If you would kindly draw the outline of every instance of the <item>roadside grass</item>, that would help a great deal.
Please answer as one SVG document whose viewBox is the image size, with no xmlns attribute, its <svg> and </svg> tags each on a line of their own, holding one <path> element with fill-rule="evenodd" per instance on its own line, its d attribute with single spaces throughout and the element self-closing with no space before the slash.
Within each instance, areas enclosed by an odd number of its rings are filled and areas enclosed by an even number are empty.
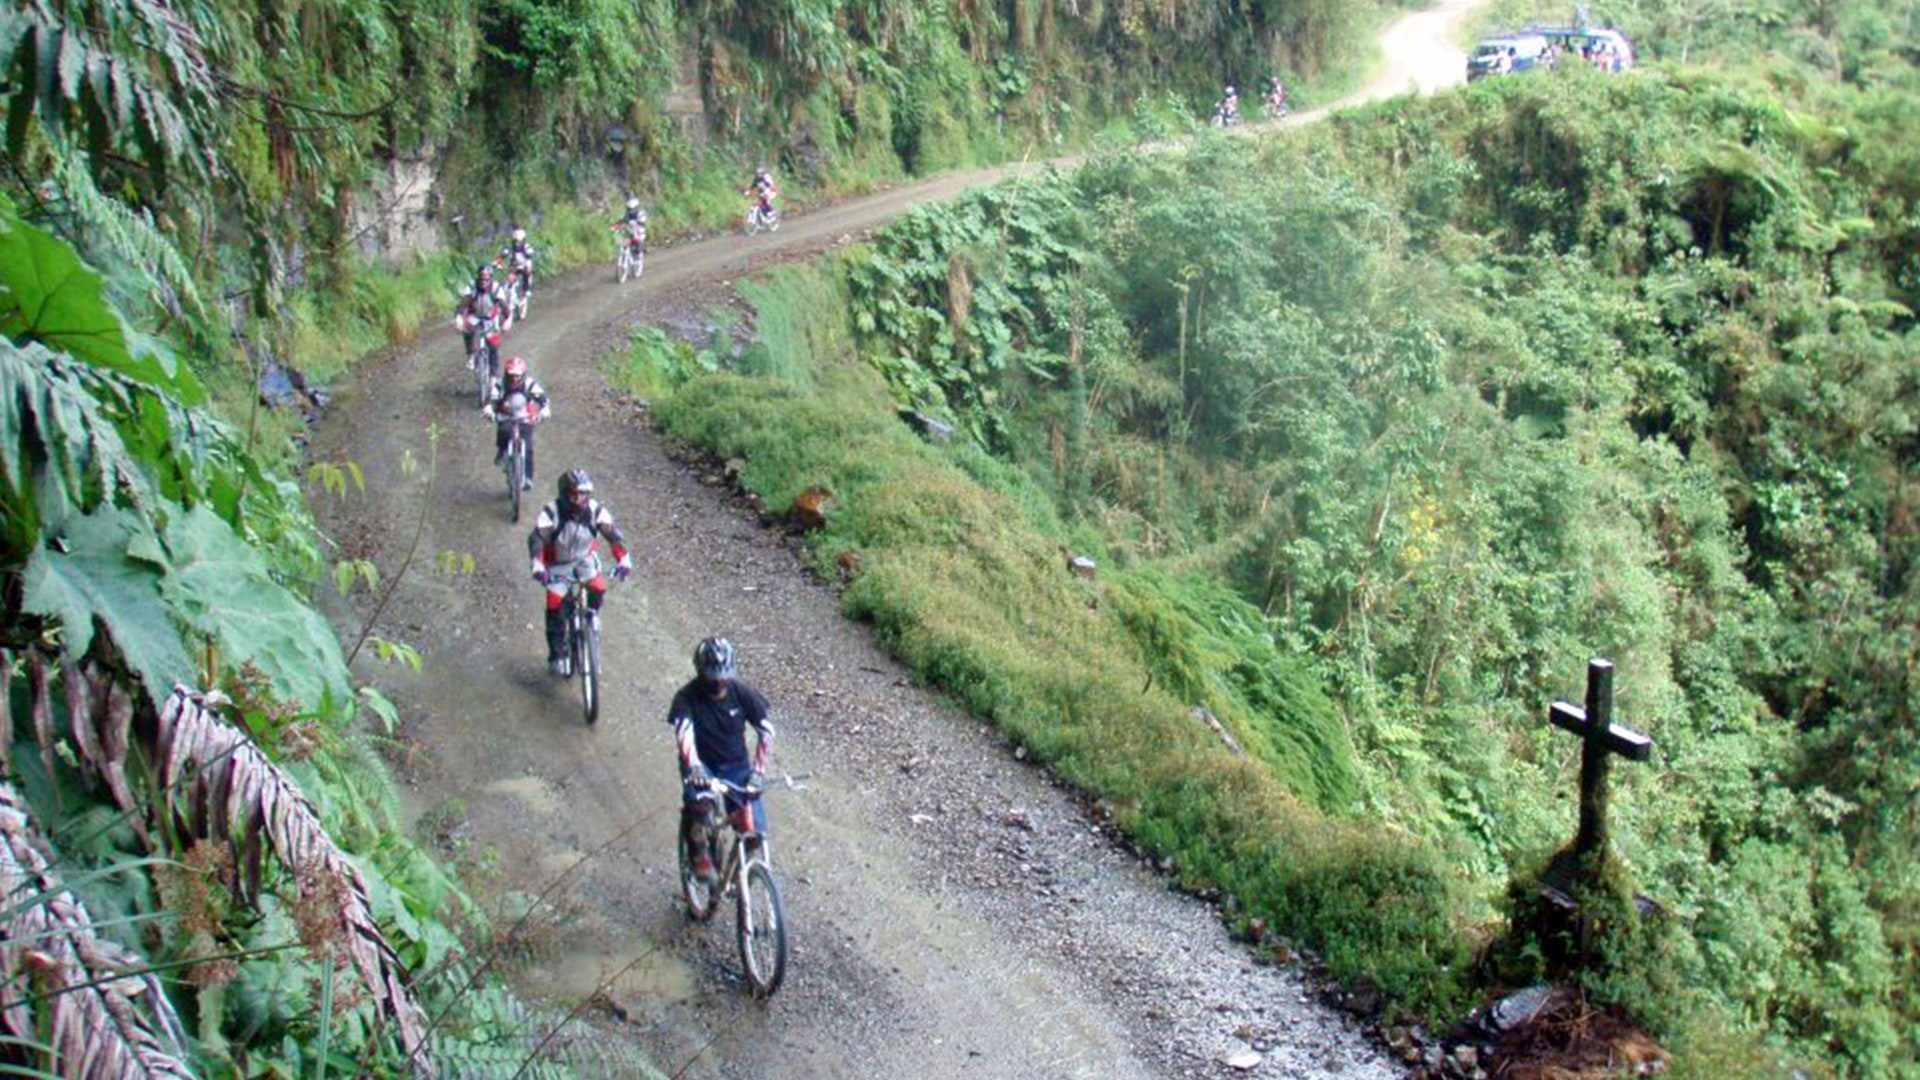
<svg viewBox="0 0 1920 1080">
<path fill-rule="evenodd" d="M 884 646 L 926 680 L 1025 747 L 1060 779 L 1095 798 L 1145 851 L 1172 861 L 1185 887 L 1219 889 L 1235 898 L 1240 919 L 1261 919 L 1275 934 L 1317 949 L 1339 979 L 1372 978 L 1394 1001 L 1441 1013 L 1458 1006 L 1467 957 L 1455 919 L 1460 883 L 1441 851 L 1347 816 L 1353 782 L 1345 735 L 1331 706 L 1306 674 L 1259 634 L 1238 632 L 1222 617 L 1234 598 L 1171 578 L 1104 569 L 1094 581 L 1076 577 L 1064 562 L 1077 538 L 1058 520 L 1045 493 L 968 443 L 924 443 L 899 421 L 883 378 L 851 356 L 846 306 L 830 304 L 832 268 L 790 267 L 742 288 L 756 307 L 769 375 L 717 371 L 712 357 L 646 332 L 615 373 L 618 382 L 649 394 L 663 429 L 744 464 L 743 483 L 779 509 L 815 485 L 833 493 L 828 525 L 810 538 L 811 558 L 824 576 L 852 567 L 842 603 L 847 615 L 873 623 Z M 1194 705 L 1206 705 L 1248 750 L 1239 756 L 1196 714 Z"/>
</svg>

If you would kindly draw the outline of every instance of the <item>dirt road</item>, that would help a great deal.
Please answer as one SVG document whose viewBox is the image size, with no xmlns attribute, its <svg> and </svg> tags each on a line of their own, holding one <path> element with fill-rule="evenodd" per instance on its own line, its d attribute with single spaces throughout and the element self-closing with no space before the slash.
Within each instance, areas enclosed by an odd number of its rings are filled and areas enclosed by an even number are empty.
<svg viewBox="0 0 1920 1080">
<path fill-rule="evenodd" d="M 754 267 L 811 253 L 903 211 L 1003 174 L 996 170 L 941 178 L 794 218 L 775 237 L 725 237 L 655 252 L 639 286 L 615 287 L 604 268 L 541 285 L 530 320 L 511 334 L 509 351 L 529 357 L 555 399 L 555 419 L 540 430 L 538 497 L 550 498 L 556 468 L 587 466 L 637 552 L 637 573 L 607 604 L 605 716 L 595 729 L 582 726 L 573 684 L 551 678 L 543 665 L 539 588 L 528 581 L 523 527 L 508 526 L 501 482 L 489 463 L 490 427 L 474 413 L 452 335 L 441 332 L 362 367 L 315 435 L 315 458 L 359 462 L 371 480 L 366 497 L 320 508 L 345 557 L 372 557 L 391 574 L 425 505 L 429 508 L 418 561 L 375 631 L 421 649 L 421 674 L 387 666 L 376 675 L 401 705 L 417 756 L 402 770 L 421 829 L 475 863 L 491 900 L 534 891 L 616 836 L 620 840 L 577 870 L 514 979 L 527 992 L 577 1000 L 605 984 L 599 1009 L 664 1068 L 698 1076 L 1096 1076 L 1239 1075 L 1373 1078 L 1399 1073 L 1347 1018 L 1320 1005 L 1310 982 L 1294 968 L 1264 965 L 1226 934 L 1212 908 L 1170 890 L 997 737 L 909 680 L 802 570 L 787 543 L 734 506 L 726 490 L 665 456 L 653 435 L 605 391 L 592 357 L 627 324 L 662 317 L 666 296 L 724 287 Z M 787 986 L 767 1005 L 743 993 L 727 920 L 691 926 L 676 903 L 672 841 L 678 794 L 664 712 L 698 638 L 719 631 L 736 641 L 744 674 L 776 704 L 780 737 L 775 771 L 804 779 L 769 796 L 775 858 L 795 936 Z M 1447 30 L 1479 0 L 1452 0 L 1437 10 L 1404 17 L 1386 30 L 1387 70 L 1361 97 L 1456 80 L 1464 64 Z M 440 428 L 434 492 L 402 463 L 425 460 L 429 427 Z M 442 551 L 471 553 L 472 573 L 445 573 L 432 564 Z M 336 612 L 344 634 L 356 631 L 365 603 Z M 1223 1062 L 1252 1052 L 1259 1064 L 1237 1072 Z"/>
</svg>

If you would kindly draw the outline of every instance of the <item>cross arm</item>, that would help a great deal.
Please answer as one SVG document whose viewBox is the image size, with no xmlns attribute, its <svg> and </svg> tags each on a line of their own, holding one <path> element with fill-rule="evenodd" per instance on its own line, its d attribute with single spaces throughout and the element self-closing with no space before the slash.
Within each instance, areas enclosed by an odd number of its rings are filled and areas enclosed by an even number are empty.
<svg viewBox="0 0 1920 1080">
<path fill-rule="evenodd" d="M 1549 719 L 1555 726 L 1586 738 L 1596 738 L 1603 748 L 1634 761 L 1644 761 L 1650 757 L 1653 743 L 1649 736 L 1617 724 L 1608 724 L 1604 731 L 1593 732 L 1586 709 L 1561 700 L 1550 707 Z"/>
<path fill-rule="evenodd" d="M 1589 725 L 1586 710 L 1579 706 L 1563 701 L 1555 701 L 1550 708 L 1549 719 L 1554 725 L 1570 732 L 1583 736 L 1587 734 Z"/>
</svg>

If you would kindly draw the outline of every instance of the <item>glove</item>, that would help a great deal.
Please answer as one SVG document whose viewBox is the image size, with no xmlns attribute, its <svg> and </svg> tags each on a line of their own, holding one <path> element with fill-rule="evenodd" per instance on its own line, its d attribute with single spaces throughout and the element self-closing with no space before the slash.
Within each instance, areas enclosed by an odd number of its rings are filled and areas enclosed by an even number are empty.
<svg viewBox="0 0 1920 1080">
<path fill-rule="evenodd" d="M 754 769 L 750 774 L 747 786 L 750 790 L 761 791 L 765 790 L 765 775 L 763 771 L 759 769 Z"/>
<path fill-rule="evenodd" d="M 712 782 L 711 774 L 703 764 L 697 762 L 690 766 L 687 773 L 686 782 L 688 786 L 703 788 L 709 786 Z"/>
<path fill-rule="evenodd" d="M 531 569 L 531 575 L 533 579 L 543 585 L 550 584 L 550 576 L 544 563 L 537 559 L 532 562 Z"/>
<path fill-rule="evenodd" d="M 617 563 L 614 572 L 615 581 L 625 581 L 633 571 L 630 556 L 622 556 Z"/>
<path fill-rule="evenodd" d="M 480 412 L 486 419 L 493 420 L 497 419 L 492 405 L 488 405 L 481 408 Z"/>
</svg>

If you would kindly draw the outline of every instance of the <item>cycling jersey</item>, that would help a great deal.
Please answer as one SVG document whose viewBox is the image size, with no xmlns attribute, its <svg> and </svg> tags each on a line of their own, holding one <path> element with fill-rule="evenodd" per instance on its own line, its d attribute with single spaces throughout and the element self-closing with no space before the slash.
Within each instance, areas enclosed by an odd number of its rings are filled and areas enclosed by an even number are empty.
<svg viewBox="0 0 1920 1080">
<path fill-rule="evenodd" d="M 774 735 L 765 698 L 749 684 L 737 679 L 726 679 L 726 693 L 719 699 L 714 698 L 703 680 L 697 678 L 684 685 L 673 698 L 668 719 L 674 728 L 682 770 L 697 762 L 713 771 L 734 769 L 751 764 L 755 768 L 763 767 Z M 759 740 L 750 761 L 744 735 L 747 726 L 755 728 Z"/>
</svg>

